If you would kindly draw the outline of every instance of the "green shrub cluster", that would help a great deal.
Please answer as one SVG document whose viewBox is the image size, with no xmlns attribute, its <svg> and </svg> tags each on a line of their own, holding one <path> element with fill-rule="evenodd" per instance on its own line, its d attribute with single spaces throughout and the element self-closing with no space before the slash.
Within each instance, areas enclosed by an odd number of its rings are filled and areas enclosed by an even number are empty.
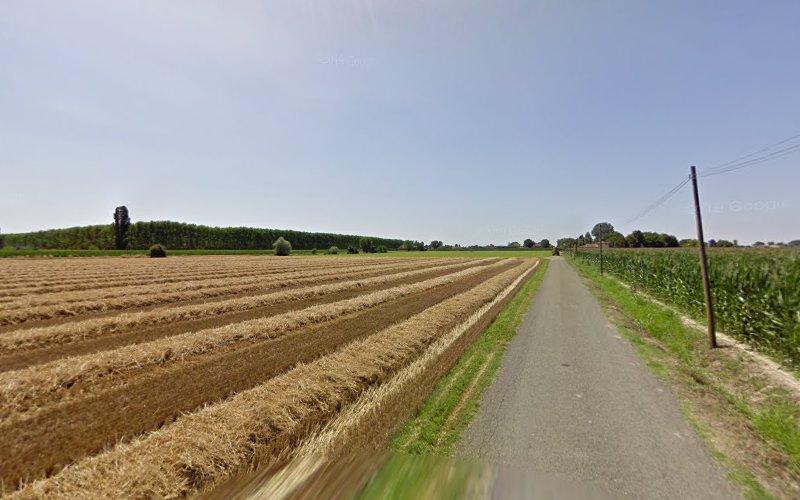
<svg viewBox="0 0 800 500">
<path fill-rule="evenodd" d="M 376 253 L 376 248 L 374 243 L 371 238 L 360 238 L 358 246 L 362 252 L 367 253 Z"/>
<path fill-rule="evenodd" d="M 155 244 L 150 247 L 149 252 L 149 256 L 152 258 L 163 258 L 167 256 L 165 247 L 160 244 Z"/>
<path fill-rule="evenodd" d="M 283 237 L 279 237 L 273 245 L 275 251 L 275 255 L 280 256 L 286 256 L 290 255 L 292 250 L 292 246 L 289 241 L 285 240 Z"/>
</svg>

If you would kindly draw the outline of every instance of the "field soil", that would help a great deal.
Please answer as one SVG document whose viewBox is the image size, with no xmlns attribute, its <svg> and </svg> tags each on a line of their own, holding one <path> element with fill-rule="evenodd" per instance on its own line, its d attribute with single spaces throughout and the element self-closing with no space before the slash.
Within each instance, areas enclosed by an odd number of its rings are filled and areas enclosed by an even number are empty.
<svg viewBox="0 0 800 500">
<path fill-rule="evenodd" d="M 417 404 L 503 304 L 533 262 L 518 259 L 272 258 L 219 256 L 178 258 L 165 261 L 103 258 L 28 262 L 5 259 L 0 265 L 12 278 L 0 287 L 0 315 L 7 321 L 0 331 L 0 480 L 7 493 L 19 497 L 128 496 L 172 496 L 207 490 L 240 470 L 264 461 L 274 465 L 315 432 L 406 367 L 420 365 L 416 386 L 404 386 L 387 409 L 388 424 L 370 426 L 381 435 L 360 432 L 341 442 L 377 444 Z M 477 311 L 481 313 L 437 356 L 426 355 L 427 347 Z M 123 469 L 129 481 L 112 480 Z M 162 452 L 134 451 L 152 445 Z M 206 451 L 190 450 L 201 442 Z M 199 424 L 219 417 L 221 423 Z"/>
</svg>

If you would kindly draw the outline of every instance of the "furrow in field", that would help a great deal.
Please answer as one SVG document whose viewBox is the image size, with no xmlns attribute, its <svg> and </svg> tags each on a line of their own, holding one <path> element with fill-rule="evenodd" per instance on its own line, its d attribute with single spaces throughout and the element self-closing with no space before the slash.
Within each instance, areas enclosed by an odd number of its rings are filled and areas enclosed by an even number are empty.
<svg viewBox="0 0 800 500">
<path fill-rule="evenodd" d="M 433 264 L 428 262 L 418 263 L 408 263 L 368 266 L 360 265 L 351 267 L 309 272 L 301 271 L 269 276 L 254 282 L 249 282 L 215 286 L 195 287 L 189 290 L 163 292 L 160 287 L 153 287 L 150 293 L 123 296 L 109 299 L 89 300 L 64 304 L 57 304 L 0 311 L 0 325 L 14 325 L 34 321 L 39 321 L 99 312 L 129 309 L 154 305 L 213 298 L 228 295 L 240 295 L 258 293 L 270 290 L 277 290 L 308 283 L 332 277 L 348 277 L 359 273 L 387 271 L 394 269 L 422 268 Z"/>
<path fill-rule="evenodd" d="M 231 269 L 243 266 L 262 266 L 266 267 L 286 265 L 301 265 L 312 260 L 318 261 L 321 259 L 309 257 L 284 257 L 280 258 L 264 257 L 249 259 L 228 256 L 224 257 L 206 257 L 201 260 L 186 257 L 178 257 L 167 259 L 123 259 L 116 257 L 102 265 L 93 259 L 75 259 L 80 266 L 67 266 L 59 265 L 63 259 L 57 259 L 37 261 L 27 261 L 23 264 L 38 263 L 39 270 L 13 268 L 14 259 L 4 259 L 0 266 L 12 282 L 29 282 L 35 279 L 57 279 L 64 276 L 70 276 L 84 279 L 93 277 L 143 275 L 151 274 L 155 272 L 170 272 L 190 270 L 208 270 L 223 267 Z"/>
<path fill-rule="evenodd" d="M 108 269 L 92 268 L 85 271 L 57 270 L 46 274 L 32 275 L 19 274 L 14 276 L 9 276 L 9 280 L 1 285 L 3 290 L 36 285 L 41 286 L 57 285 L 64 282 L 69 283 L 74 283 L 97 280 L 144 279 L 179 273 L 186 274 L 220 271 L 230 271 L 244 269 L 262 269 L 274 267 L 269 264 L 247 263 L 233 264 L 222 261 L 211 264 L 199 265 L 185 264 L 179 267 L 160 265 L 164 261 L 153 260 L 151 266 L 145 269 L 133 269 L 128 266 L 125 261 L 119 261 L 115 269 Z"/>
<path fill-rule="evenodd" d="M 133 285 L 109 290 L 107 289 L 60 292 L 29 296 L 25 296 L 3 303 L 3 308 L 9 310 L 50 305 L 57 305 L 94 300 L 107 300 L 133 294 L 147 294 L 155 291 L 168 292 L 176 292 L 191 291 L 205 288 L 229 286 L 239 284 L 245 285 L 256 283 L 266 278 L 271 278 L 294 273 L 309 273 L 309 268 L 293 266 L 285 268 L 270 270 L 242 277 L 201 279 L 164 285 L 160 284 Z M 312 268 L 313 271 L 322 271 L 334 272 L 339 269 L 351 267 L 359 267 L 364 268 L 397 265 L 394 263 L 373 262 L 361 262 L 355 265 L 326 267 L 320 269 Z"/>
<path fill-rule="evenodd" d="M 219 401 L 237 392 L 248 389 L 284 372 L 299 363 L 312 361 L 332 352 L 351 341 L 371 335 L 376 331 L 406 319 L 441 301 L 470 289 L 515 264 L 510 262 L 504 267 L 488 269 L 455 282 L 399 298 L 356 313 L 292 332 L 270 341 L 223 349 L 194 358 L 188 362 L 119 377 L 110 384 L 98 384 L 82 389 L 72 398 L 41 408 L 34 413 L 0 425 L 0 434 L 6 437 L 0 451 L 0 461 L 7 465 L 3 481 L 12 482 L 21 474 L 36 475 L 97 452 L 119 440 L 129 438 L 157 428 L 164 422 L 168 422 L 207 403 Z M 41 428 L 49 429 L 46 437 L 41 434 Z"/>
<path fill-rule="evenodd" d="M 233 344 L 272 339 L 303 327 L 331 320 L 343 315 L 357 312 L 400 297 L 427 290 L 479 273 L 482 269 L 503 266 L 509 262 L 505 260 L 479 268 L 470 268 L 428 280 L 378 291 L 334 303 L 324 304 L 265 318 L 261 318 L 212 329 L 190 332 L 145 343 L 131 345 L 108 351 L 65 359 L 10 372 L 0 373 L 0 418 L 4 419 L 13 414 L 29 410 L 34 401 L 45 396 L 57 397 L 76 384 L 83 385 L 93 381 L 148 367 L 168 365 Z"/>
<path fill-rule="evenodd" d="M 424 275 L 444 273 L 454 269 L 485 265 L 491 261 L 477 261 L 458 263 L 376 276 L 366 277 L 259 295 L 242 297 L 215 302 L 173 307 L 168 307 L 133 313 L 123 313 L 114 316 L 69 322 L 51 326 L 12 331 L 0 336 L 0 365 L 10 354 L 28 350 L 54 347 L 61 351 L 65 348 L 62 344 L 85 341 L 112 334 L 156 326 L 168 328 L 174 323 L 194 321 L 210 317 L 217 318 L 231 313 L 258 309 L 263 313 L 263 308 L 278 304 L 334 295 L 353 290 L 362 292 L 371 288 L 399 282 Z"/>
<path fill-rule="evenodd" d="M 309 433 L 334 417 L 340 409 L 353 402 L 371 386 L 384 382 L 423 353 L 430 344 L 463 321 L 479 308 L 491 302 L 532 264 L 524 263 L 500 274 L 465 292 L 446 300 L 408 319 L 361 340 L 354 341 L 342 349 L 308 364 L 303 364 L 254 388 L 239 393 L 225 401 L 183 416 L 174 423 L 128 443 L 121 443 L 108 451 L 76 463 L 50 478 L 31 483 L 15 494 L 19 497 L 39 497 L 64 498 L 77 495 L 156 497 L 185 496 L 210 487 L 253 461 L 257 457 L 267 463 L 274 462 L 305 438 Z"/>
<path fill-rule="evenodd" d="M 406 263 L 386 267 L 350 270 L 320 276 L 316 273 L 310 275 L 289 280 L 284 279 L 270 285 L 254 287 L 249 286 L 241 289 L 233 287 L 224 294 L 225 290 L 202 291 L 176 297 L 172 295 L 158 298 L 160 302 L 152 303 L 148 299 L 143 305 L 141 299 L 126 302 L 121 309 L 114 307 L 108 308 L 106 304 L 88 304 L 92 307 L 88 310 L 75 311 L 69 308 L 66 312 L 60 311 L 54 315 L 47 311 L 49 317 L 43 318 L 36 317 L 28 318 L 24 321 L 5 325 L 0 320 L 0 336 L 20 330 L 32 328 L 41 328 L 86 320 L 113 317 L 123 313 L 134 313 L 167 308 L 201 304 L 208 304 L 280 291 L 286 291 L 308 285 L 320 285 L 339 280 L 363 278 L 377 276 L 387 273 L 418 269 L 435 268 L 434 264 L 418 265 Z M 40 314 L 42 310 L 30 311 L 35 314 Z"/>
<path fill-rule="evenodd" d="M 114 270 L 78 274 L 67 272 L 57 273 L 47 278 L 41 279 L 24 278 L 15 280 L 9 279 L 0 284 L 0 291 L 11 291 L 27 287 L 45 287 L 65 285 L 76 285 L 89 282 L 105 283 L 110 281 L 139 280 L 151 280 L 160 278 L 212 274 L 236 273 L 246 271 L 256 272 L 277 270 L 291 268 L 318 268 L 351 265 L 358 262 L 371 262 L 375 260 L 355 257 L 347 259 L 331 258 L 310 258 L 303 260 L 290 259 L 266 258 L 256 262 L 249 262 L 232 263 L 225 260 L 221 260 L 201 265 L 183 265 L 166 267 L 159 265 L 160 261 L 156 259 L 149 268 L 136 271 L 129 270 L 122 260 Z M 381 258 L 383 262 L 391 263 L 410 259 L 404 258 Z"/>
<path fill-rule="evenodd" d="M 124 276 L 120 277 L 107 277 L 91 280 L 83 279 L 65 278 L 55 281 L 21 284 L 0 287 L 0 302 L 8 302 L 25 295 L 34 295 L 51 294 L 60 292 L 90 290 L 128 286 L 136 286 L 188 282 L 214 278 L 229 278 L 253 276 L 285 269 L 281 268 L 260 266 L 231 269 L 216 269 L 192 272 L 162 273 L 141 277 Z M 302 269 L 324 269 L 336 266 L 324 265 L 309 265 L 303 266 L 292 266 L 295 270 Z"/>
<path fill-rule="evenodd" d="M 177 257 L 173 259 L 161 260 L 142 259 L 144 267 L 132 267 L 130 259 L 117 259 L 110 267 L 98 267 L 91 265 L 84 270 L 75 270 L 55 268 L 44 274 L 15 274 L 9 271 L 6 265 L 9 259 L 0 262 L 0 267 L 6 277 L 0 288 L 4 289 L 10 286 L 27 286 L 33 284 L 59 284 L 64 278 L 73 282 L 100 279 L 155 278 L 166 274 L 219 271 L 233 271 L 245 269 L 263 269 L 268 270 L 288 267 L 321 266 L 333 266 L 356 262 L 364 262 L 375 260 L 359 257 L 326 259 L 317 257 L 262 257 L 258 260 L 241 261 L 219 258 L 201 263 L 186 262 L 185 257 Z M 381 258 L 387 262 L 402 260 L 404 258 Z"/>
<path fill-rule="evenodd" d="M 234 481 L 240 485 L 250 485 L 244 489 L 223 483 L 221 488 L 213 491 L 211 495 L 233 496 L 222 492 L 235 493 L 237 498 L 286 498 L 302 491 L 304 497 L 329 497 L 319 489 L 325 490 L 324 475 L 327 467 L 358 451 L 377 452 L 384 449 L 386 440 L 426 399 L 442 376 L 446 374 L 480 333 L 490 324 L 508 300 L 512 298 L 537 266 L 539 262 L 517 278 L 490 302 L 482 306 L 468 318 L 432 343 L 424 352 L 383 384 L 371 386 L 360 395 L 356 401 L 343 409 L 317 433 L 312 434 L 302 445 L 289 450 L 286 457 L 288 464 L 267 481 L 250 481 L 248 476 L 260 477 L 264 474 L 251 473 Z"/>
</svg>

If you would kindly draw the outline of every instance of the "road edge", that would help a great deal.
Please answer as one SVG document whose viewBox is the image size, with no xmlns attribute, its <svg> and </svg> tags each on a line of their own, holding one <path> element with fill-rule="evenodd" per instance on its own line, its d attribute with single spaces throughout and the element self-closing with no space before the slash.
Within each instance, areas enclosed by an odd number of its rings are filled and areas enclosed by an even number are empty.
<svg viewBox="0 0 800 500">
<path fill-rule="evenodd" d="M 567 262 L 576 270 L 600 303 L 608 317 L 631 344 L 639 357 L 643 359 L 652 373 L 672 390 L 679 402 L 684 417 L 708 447 L 711 454 L 728 472 L 728 480 L 740 487 L 745 498 L 796 497 L 800 482 L 800 462 L 797 455 L 797 440 L 800 434 L 796 426 L 800 413 L 796 405 L 786 406 L 790 401 L 780 389 L 769 386 L 762 378 L 749 373 L 746 360 L 721 353 L 713 353 L 704 348 L 702 333 L 685 324 L 674 310 L 660 305 L 613 278 L 600 275 L 596 270 L 567 257 Z M 764 422 L 765 415 L 774 415 L 778 422 L 771 430 Z"/>
</svg>

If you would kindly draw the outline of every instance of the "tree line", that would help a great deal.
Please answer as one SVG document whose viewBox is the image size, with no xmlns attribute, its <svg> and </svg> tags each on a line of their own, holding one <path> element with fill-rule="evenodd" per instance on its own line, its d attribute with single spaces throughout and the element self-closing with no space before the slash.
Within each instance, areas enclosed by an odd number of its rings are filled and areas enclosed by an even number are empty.
<svg viewBox="0 0 800 500">
<path fill-rule="evenodd" d="M 602 222 L 595 225 L 591 231 L 574 238 L 562 238 L 556 241 L 559 248 L 567 248 L 602 242 L 611 247 L 622 248 L 651 248 L 672 247 L 689 246 L 692 240 L 679 240 L 672 234 L 635 230 L 626 236 L 615 230 L 613 225 L 607 222 Z"/>
<path fill-rule="evenodd" d="M 562 248 L 568 248 L 602 242 L 613 248 L 650 248 L 695 247 L 699 246 L 698 239 L 683 239 L 679 240 L 672 234 L 635 230 L 626 236 L 615 230 L 613 225 L 607 222 L 600 222 L 593 227 L 591 231 L 574 238 L 568 237 L 557 240 L 557 247 Z M 707 243 L 709 247 L 740 247 L 738 240 L 709 239 Z M 800 240 L 795 240 L 787 244 L 770 242 L 766 245 L 762 242 L 754 242 L 753 247 L 774 246 L 800 246 Z"/>
<path fill-rule="evenodd" d="M 147 249 L 156 244 L 161 244 L 170 249 L 210 249 L 245 250 L 271 249 L 274 242 L 280 237 L 290 241 L 294 249 L 325 249 L 335 246 L 342 248 L 358 246 L 364 236 L 248 227 L 215 227 L 169 221 L 131 222 L 126 207 L 118 207 L 114 214 L 114 224 L 84 226 L 4 235 L 6 246 L 17 248 L 56 249 L 129 249 L 134 250 Z M 384 246 L 389 249 L 398 249 L 404 242 L 399 239 L 369 237 L 375 246 Z"/>
</svg>

